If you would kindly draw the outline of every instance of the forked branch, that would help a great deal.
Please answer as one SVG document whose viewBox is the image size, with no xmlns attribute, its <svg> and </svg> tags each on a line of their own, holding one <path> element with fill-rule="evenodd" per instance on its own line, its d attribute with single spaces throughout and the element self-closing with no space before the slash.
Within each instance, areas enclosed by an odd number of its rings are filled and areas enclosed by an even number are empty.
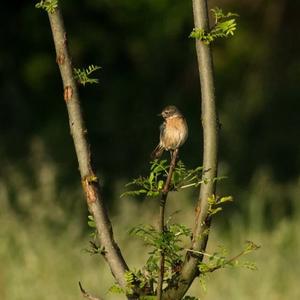
<svg viewBox="0 0 300 300">
<path fill-rule="evenodd" d="M 100 243 L 105 257 L 116 280 L 121 287 L 126 287 L 125 274 L 128 268 L 118 246 L 114 240 L 112 226 L 105 208 L 103 198 L 100 192 L 99 181 L 92 167 L 90 148 L 87 138 L 87 132 L 82 115 L 77 87 L 74 79 L 71 61 L 68 51 L 65 29 L 59 7 L 55 7 L 48 11 L 58 63 L 64 87 L 64 98 L 68 111 L 70 127 L 78 160 L 80 173 L 88 207 L 94 219 Z M 201 184 L 199 199 L 197 204 L 195 224 L 192 243 L 186 257 L 179 276 L 177 286 L 170 286 L 162 291 L 163 275 L 159 278 L 158 299 L 178 300 L 182 298 L 194 279 L 199 273 L 198 265 L 204 256 L 192 254 L 194 252 L 204 252 L 206 247 L 210 225 L 210 220 L 208 199 L 215 194 L 215 178 L 217 174 L 217 164 L 218 128 L 215 101 L 213 67 L 211 51 L 210 46 L 196 39 L 196 47 L 200 77 L 202 100 L 203 150 L 203 167 L 206 179 L 205 184 Z M 202 28 L 206 31 L 209 27 L 208 20 L 207 0 L 193 0 L 194 23 L 196 28 Z M 167 195 L 172 174 L 173 159 L 175 168 L 177 154 L 174 153 L 169 172 L 169 182 L 163 190 L 161 208 L 160 229 L 163 234 L 164 228 L 164 212 Z M 162 250 L 161 265 L 162 275 L 164 268 L 164 256 Z M 127 298 L 137 299 L 133 297 Z"/>
</svg>

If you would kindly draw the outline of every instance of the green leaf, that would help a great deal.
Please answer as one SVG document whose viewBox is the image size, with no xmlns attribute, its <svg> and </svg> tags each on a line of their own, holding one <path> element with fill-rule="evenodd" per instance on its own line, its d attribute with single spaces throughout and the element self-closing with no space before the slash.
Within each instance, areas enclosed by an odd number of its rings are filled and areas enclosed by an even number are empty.
<svg viewBox="0 0 300 300">
<path fill-rule="evenodd" d="M 88 217 L 89 221 L 88 222 L 88 226 L 92 228 L 96 228 L 96 225 L 94 219 L 92 215 L 89 215 Z"/>
<path fill-rule="evenodd" d="M 161 191 L 162 190 L 164 185 L 164 181 L 163 180 L 159 180 L 158 183 L 158 185 L 157 186 L 159 191 Z"/>
<path fill-rule="evenodd" d="M 169 165 L 168 166 L 166 160 L 155 160 L 150 163 L 150 171 L 149 176 L 145 177 L 141 176 L 133 180 L 125 185 L 125 187 L 130 187 L 131 191 L 124 192 L 120 197 L 129 196 L 136 196 L 144 194 L 149 197 L 158 197 L 163 188 L 165 181 L 166 176 L 167 178 Z M 187 169 L 182 161 L 179 161 L 176 166 L 173 173 L 170 186 L 170 191 L 177 191 L 183 189 L 200 186 L 199 184 L 203 183 L 202 177 L 202 173 L 203 167 L 199 166 L 194 169 Z"/>
<path fill-rule="evenodd" d="M 218 201 L 218 204 L 228 202 L 233 202 L 233 197 L 231 196 L 223 196 L 225 197 L 221 197 Z"/>
<path fill-rule="evenodd" d="M 204 44 L 209 44 L 218 38 L 225 38 L 231 36 L 233 36 L 236 30 L 237 26 L 236 19 L 234 18 L 238 17 L 238 15 L 230 12 L 226 14 L 219 8 L 215 7 L 217 8 L 211 9 L 211 11 L 215 19 L 215 24 L 210 30 L 206 31 L 204 29 L 200 28 L 194 28 L 192 32 L 189 37 L 195 38 L 201 40 Z"/>
<path fill-rule="evenodd" d="M 209 277 L 205 274 L 207 273 L 205 273 L 200 276 L 199 277 L 199 281 L 200 285 L 205 293 L 207 290 L 206 279 Z"/>
<path fill-rule="evenodd" d="M 97 227 L 96 226 L 94 221 L 88 221 L 88 225 L 93 228 Z"/>
<path fill-rule="evenodd" d="M 211 209 L 210 214 L 211 215 L 213 215 L 223 210 L 222 209 L 221 207 L 217 207 L 219 208 Z"/>
<path fill-rule="evenodd" d="M 155 175 L 152 171 L 149 176 L 148 181 L 151 189 L 153 182 L 154 178 L 155 180 Z"/>
<path fill-rule="evenodd" d="M 148 191 L 147 194 L 147 196 L 151 197 L 155 197 L 159 195 L 161 193 L 157 191 Z"/>
<path fill-rule="evenodd" d="M 260 246 L 255 244 L 254 242 L 250 241 L 246 241 L 245 250 L 244 249 L 245 253 L 248 253 L 259 249 L 260 247 Z"/>
<path fill-rule="evenodd" d="M 133 283 L 135 279 L 135 278 L 134 274 L 130 271 L 126 271 L 124 275 L 124 278 L 127 284 L 127 286 L 131 286 Z"/>
<path fill-rule="evenodd" d="M 108 291 L 109 293 L 120 294 L 124 294 L 125 292 L 123 288 L 116 284 L 115 284 L 111 286 Z"/>
<path fill-rule="evenodd" d="M 55 11 L 58 6 L 58 0 L 42 0 L 36 4 L 35 7 L 38 8 L 43 9 L 49 13 L 51 14 L 55 12 Z"/>
<path fill-rule="evenodd" d="M 90 84 L 98 83 L 100 81 L 96 78 L 91 78 L 90 75 L 94 72 L 102 68 L 99 66 L 93 65 L 91 65 L 84 69 L 74 68 L 74 78 L 81 84 L 85 86 L 85 84 L 89 83 Z"/>
</svg>

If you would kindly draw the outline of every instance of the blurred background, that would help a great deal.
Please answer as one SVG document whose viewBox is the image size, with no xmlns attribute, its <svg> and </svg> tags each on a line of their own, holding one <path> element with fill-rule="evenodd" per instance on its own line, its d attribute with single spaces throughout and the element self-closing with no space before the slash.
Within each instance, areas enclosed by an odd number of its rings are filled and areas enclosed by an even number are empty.
<svg viewBox="0 0 300 300">
<path fill-rule="evenodd" d="M 257 272 L 240 269 L 221 270 L 211 275 L 205 292 L 196 281 L 190 294 L 205 300 L 270 299 L 300 299 L 299 279 L 300 241 L 300 176 L 299 110 L 300 47 L 298 21 L 299 1 L 285 0 L 220 0 L 209 2 L 210 9 L 217 6 L 240 15 L 236 35 L 228 40 L 218 40 L 213 46 L 218 111 L 222 125 L 220 136 L 220 174 L 229 178 L 219 183 L 218 193 L 233 196 L 235 201 L 214 219 L 208 250 L 212 252 L 222 243 L 234 255 L 242 248 L 245 240 L 252 240 L 263 247 L 248 258 L 258 266 Z M 1 8 L 0 87 L 0 140 L 0 241 L 0 298 L 5 300 L 70 299 L 82 299 L 77 283 L 81 281 L 87 290 L 106 299 L 123 299 L 106 293 L 113 280 L 101 257 L 91 256 L 83 250 L 88 247 L 89 234 L 86 205 L 82 193 L 77 163 L 69 130 L 66 108 L 62 96 L 62 84 L 56 63 L 52 38 L 46 13 L 34 8 L 34 1 L 9 1 Z M 80 87 L 80 93 L 96 167 L 103 187 L 106 202 L 115 225 L 115 235 L 131 266 L 140 267 L 147 253 L 140 243 L 127 235 L 131 226 L 141 223 L 154 223 L 158 203 L 153 199 L 119 199 L 125 184 L 131 179 L 147 173 L 149 166 L 149 155 L 158 141 L 160 120 L 157 115 L 165 105 L 176 104 L 186 116 L 191 133 L 181 152 L 181 159 L 191 168 L 201 165 L 202 151 L 202 135 L 200 119 L 200 90 L 194 41 L 188 38 L 193 26 L 191 1 L 173 0 L 90 0 L 77 2 L 66 0 L 61 2 L 74 67 L 84 67 L 93 64 L 103 67 L 98 74 L 100 85 Z M 198 191 L 173 195 L 168 202 L 169 213 L 179 209 L 178 220 L 191 225 Z"/>
</svg>

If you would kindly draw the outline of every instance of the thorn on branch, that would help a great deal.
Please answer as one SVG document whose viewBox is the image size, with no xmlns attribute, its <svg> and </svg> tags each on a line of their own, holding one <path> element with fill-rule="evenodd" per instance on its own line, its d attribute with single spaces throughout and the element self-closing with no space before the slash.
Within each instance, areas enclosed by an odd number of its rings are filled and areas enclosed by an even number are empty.
<svg viewBox="0 0 300 300">
<path fill-rule="evenodd" d="M 78 283 L 82 294 L 84 298 L 86 298 L 90 300 L 103 300 L 100 298 L 98 298 L 91 295 L 87 292 L 86 292 L 82 286 L 80 280 Z"/>
</svg>

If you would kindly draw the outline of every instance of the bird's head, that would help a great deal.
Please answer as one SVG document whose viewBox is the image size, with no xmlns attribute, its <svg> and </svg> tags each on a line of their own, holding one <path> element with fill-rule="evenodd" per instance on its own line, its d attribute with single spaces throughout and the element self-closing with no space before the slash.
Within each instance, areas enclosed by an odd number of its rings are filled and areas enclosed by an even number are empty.
<svg viewBox="0 0 300 300">
<path fill-rule="evenodd" d="M 173 105 L 168 105 L 170 106 L 165 107 L 161 113 L 159 115 L 163 117 L 165 119 L 170 118 L 176 116 L 182 116 L 181 112 L 179 111 L 177 107 Z"/>
</svg>

